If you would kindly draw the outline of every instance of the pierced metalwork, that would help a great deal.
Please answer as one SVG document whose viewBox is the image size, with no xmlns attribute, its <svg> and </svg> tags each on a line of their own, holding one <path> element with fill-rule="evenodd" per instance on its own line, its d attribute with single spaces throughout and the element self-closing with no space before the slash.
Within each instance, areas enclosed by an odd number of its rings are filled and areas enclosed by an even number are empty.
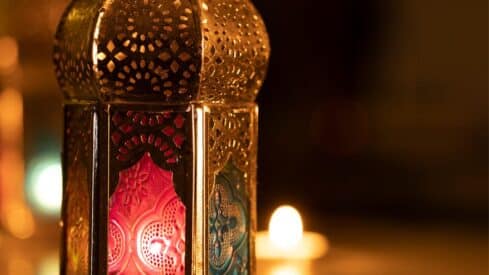
<svg viewBox="0 0 489 275">
<path fill-rule="evenodd" d="M 200 98 L 207 101 L 246 101 L 250 102 L 254 101 L 265 77 L 270 51 L 268 38 L 265 26 L 258 13 L 250 1 L 246 0 L 209 0 L 200 2 L 202 21 L 201 27 L 203 40 L 203 58 L 201 86 L 202 92 Z"/>
<path fill-rule="evenodd" d="M 57 78 L 66 99 L 66 128 L 64 152 L 64 170 L 66 187 L 64 196 L 62 274 L 229 274 L 254 274 L 254 236 L 256 229 L 257 108 L 254 102 L 265 77 L 270 50 L 266 28 L 258 12 L 249 0 L 72 0 L 58 28 L 53 56 Z M 79 116 L 71 116 L 74 109 Z"/>
<path fill-rule="evenodd" d="M 249 271 L 248 263 L 249 259 L 249 205 L 244 174 L 230 160 L 223 169 L 216 175 L 214 186 L 210 194 L 209 211 L 209 264 L 210 274 L 247 274 Z"/>
<path fill-rule="evenodd" d="M 106 100 L 121 99 L 180 103 L 198 100 L 209 102 L 253 102 L 265 77 L 270 50 L 268 38 L 264 23 L 253 5 L 247 0 L 120 0 L 114 1 L 74 0 L 67 11 L 57 32 L 54 59 L 59 83 L 67 97 L 91 99 L 99 98 Z"/>
<path fill-rule="evenodd" d="M 257 118 L 255 106 L 250 107 L 232 108 L 218 107 L 210 110 L 208 116 L 208 155 L 209 203 L 209 210 L 208 214 L 209 220 L 208 238 L 209 244 L 209 274 L 254 274 L 254 243 L 253 239 L 256 228 L 255 206 L 256 202 L 255 192 L 256 186 L 256 150 Z"/>
<path fill-rule="evenodd" d="M 198 70 L 200 66 L 199 36 L 191 1 L 151 1 L 147 0 L 139 1 L 122 0 L 105 3 L 103 7 L 105 11 L 100 17 L 98 23 L 100 27 L 98 34 L 93 38 L 97 45 L 94 49 L 96 75 L 101 93 L 105 96 L 133 97 L 160 98 L 169 101 L 187 101 L 195 98 L 198 80 Z"/>
</svg>

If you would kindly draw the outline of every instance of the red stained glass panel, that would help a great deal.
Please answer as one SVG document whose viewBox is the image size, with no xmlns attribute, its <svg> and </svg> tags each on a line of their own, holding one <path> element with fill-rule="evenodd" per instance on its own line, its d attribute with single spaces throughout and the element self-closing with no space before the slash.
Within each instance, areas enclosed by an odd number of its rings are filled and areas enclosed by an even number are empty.
<svg viewBox="0 0 489 275">
<path fill-rule="evenodd" d="M 156 274 L 183 275 L 185 270 L 185 207 L 175 190 L 173 180 L 173 173 L 162 169 L 153 162 L 150 153 L 145 153 L 141 159 L 130 168 L 119 173 L 119 181 L 114 193 L 110 198 L 109 208 L 108 249 L 108 262 L 109 274 L 133 275 L 138 274 Z"/>
</svg>

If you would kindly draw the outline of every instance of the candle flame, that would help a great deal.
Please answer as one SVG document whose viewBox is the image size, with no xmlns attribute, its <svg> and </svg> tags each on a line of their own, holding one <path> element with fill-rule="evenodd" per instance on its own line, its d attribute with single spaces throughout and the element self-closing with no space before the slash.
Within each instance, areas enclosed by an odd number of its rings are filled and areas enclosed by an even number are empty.
<svg viewBox="0 0 489 275">
<path fill-rule="evenodd" d="M 299 260 L 311 260 L 323 257 L 327 252 L 329 245 L 327 238 L 319 233 L 303 231 L 303 224 L 301 216 L 297 210 L 290 206 L 286 205 L 275 210 L 270 221 L 268 232 L 258 232 L 256 238 L 256 250 L 258 259 L 276 259 Z M 303 275 L 309 274 L 300 272 Z"/>
<path fill-rule="evenodd" d="M 269 236 L 271 240 L 275 245 L 284 249 L 291 249 L 295 247 L 299 244 L 303 237 L 303 224 L 301 216 L 297 210 L 291 206 L 282 206 L 277 209 L 273 214 L 269 226 Z"/>
</svg>

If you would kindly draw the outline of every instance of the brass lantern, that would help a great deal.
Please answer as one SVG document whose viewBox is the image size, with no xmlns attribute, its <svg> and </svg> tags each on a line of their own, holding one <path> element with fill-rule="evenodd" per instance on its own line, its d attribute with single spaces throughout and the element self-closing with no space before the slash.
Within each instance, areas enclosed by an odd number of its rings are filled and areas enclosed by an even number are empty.
<svg viewBox="0 0 489 275">
<path fill-rule="evenodd" d="M 254 102 L 265 76 L 270 50 L 265 26 L 254 6 L 246 0 L 73 0 L 65 13 L 57 31 L 54 54 L 56 74 L 65 97 L 64 110 L 64 188 L 62 218 L 62 274 L 254 274 L 254 237 L 256 226 L 257 107 Z"/>
</svg>

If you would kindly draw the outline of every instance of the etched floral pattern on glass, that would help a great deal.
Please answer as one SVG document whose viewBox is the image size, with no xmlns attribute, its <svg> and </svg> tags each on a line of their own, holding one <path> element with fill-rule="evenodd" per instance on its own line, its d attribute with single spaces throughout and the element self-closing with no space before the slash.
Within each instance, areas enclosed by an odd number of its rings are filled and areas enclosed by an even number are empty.
<svg viewBox="0 0 489 275">
<path fill-rule="evenodd" d="M 119 175 L 119 181 L 114 193 L 110 199 L 108 238 L 108 260 L 109 274 L 133 275 L 140 274 L 160 274 L 183 275 L 185 271 L 185 207 L 175 190 L 173 180 L 173 173 L 162 169 L 153 162 L 150 153 L 145 153 L 141 159 L 129 169 L 121 171 Z"/>
</svg>

